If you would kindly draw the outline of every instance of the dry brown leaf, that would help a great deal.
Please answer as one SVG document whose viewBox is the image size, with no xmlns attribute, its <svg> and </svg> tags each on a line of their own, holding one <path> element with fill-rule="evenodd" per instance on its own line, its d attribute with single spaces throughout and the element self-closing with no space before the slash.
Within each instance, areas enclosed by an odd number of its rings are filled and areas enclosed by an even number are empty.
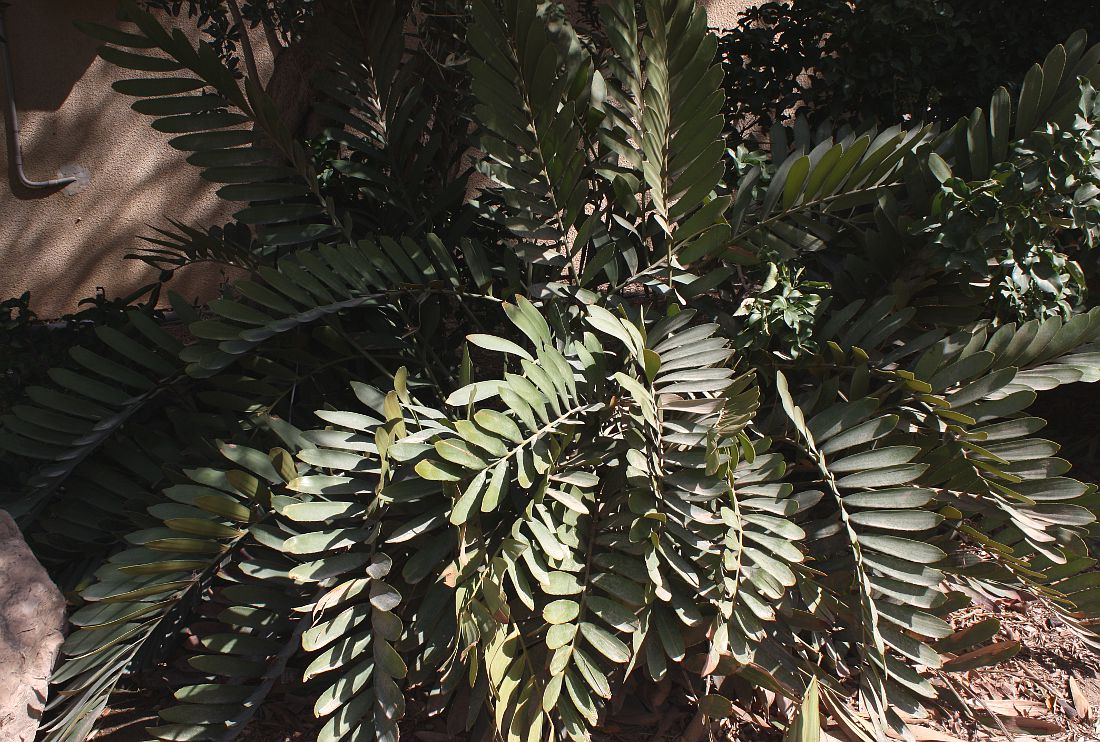
<svg viewBox="0 0 1100 742">
<path fill-rule="evenodd" d="M 1068 682 L 1070 692 L 1077 715 L 1085 721 L 1091 717 L 1091 706 L 1087 698 L 1079 684 L 1075 678 L 1071 676 Z"/>
<path fill-rule="evenodd" d="M 1022 699 L 985 699 L 985 704 L 989 710 L 1005 716 L 1014 716 L 1019 715 L 1028 711 L 1036 711 L 1044 714 L 1047 710 L 1046 704 L 1042 702 Z"/>
<path fill-rule="evenodd" d="M 965 742 L 964 740 L 939 730 L 927 727 L 910 725 L 910 731 L 914 734 L 914 739 L 918 742 Z"/>
<path fill-rule="evenodd" d="M 1025 733 L 1038 734 L 1049 734 L 1064 731 L 1063 725 L 1048 720 L 1023 716 L 1017 716 L 1004 719 L 1006 725 L 1013 726 Z"/>
</svg>

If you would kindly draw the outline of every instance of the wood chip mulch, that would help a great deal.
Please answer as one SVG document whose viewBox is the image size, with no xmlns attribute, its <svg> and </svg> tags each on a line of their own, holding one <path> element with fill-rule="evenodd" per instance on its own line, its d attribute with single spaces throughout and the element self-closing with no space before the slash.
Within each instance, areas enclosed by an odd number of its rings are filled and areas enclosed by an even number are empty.
<svg viewBox="0 0 1100 742">
<path fill-rule="evenodd" d="M 994 616 L 1001 621 L 1000 633 L 993 641 L 1018 641 L 1022 647 L 1016 656 L 1000 665 L 950 675 L 950 681 L 935 680 L 942 692 L 941 704 L 927 718 L 910 720 L 916 742 L 1100 742 L 1100 656 L 1091 650 L 1043 603 L 1023 597 L 993 601 L 956 612 L 950 619 L 957 630 Z M 787 715 L 790 705 L 769 695 L 751 708 L 737 708 L 729 719 L 685 737 L 694 715 L 691 702 L 668 685 L 630 694 L 597 738 L 601 742 L 630 742 L 691 739 L 702 742 L 776 742 L 782 735 L 764 722 L 764 714 Z M 313 719 L 310 700 L 278 687 L 239 739 L 243 742 L 301 742 L 314 739 L 321 725 Z M 121 691 L 104 717 L 101 730 L 89 738 L 98 742 L 136 742 L 147 738 L 143 729 L 156 721 L 150 709 L 168 699 L 168 689 L 163 677 L 143 677 L 144 687 Z M 421 742 L 448 742 L 462 738 L 447 734 L 445 724 L 410 707 L 403 738 Z M 838 728 L 826 727 L 823 740 L 847 740 Z"/>
</svg>

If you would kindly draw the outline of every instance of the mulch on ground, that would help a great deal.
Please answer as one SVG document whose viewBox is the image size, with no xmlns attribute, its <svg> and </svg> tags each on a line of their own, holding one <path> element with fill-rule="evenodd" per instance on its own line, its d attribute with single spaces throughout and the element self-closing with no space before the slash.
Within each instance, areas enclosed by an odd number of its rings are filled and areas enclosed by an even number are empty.
<svg viewBox="0 0 1100 742">
<path fill-rule="evenodd" d="M 950 683 L 957 696 L 940 679 L 935 682 L 944 692 L 941 706 L 932 710 L 930 718 L 910 721 L 918 742 L 995 742 L 1002 741 L 1097 742 L 1100 738 L 1100 656 L 1093 652 L 1044 604 L 1023 596 L 977 605 L 957 612 L 950 617 L 955 628 L 965 628 L 993 616 L 1002 623 L 996 641 L 1020 641 L 1021 649 L 1015 657 L 997 666 L 952 675 Z M 673 686 L 657 686 L 645 692 L 626 694 L 622 708 L 605 724 L 597 738 L 602 742 L 679 741 L 696 713 L 690 701 Z M 298 742 L 314 739 L 321 724 L 312 718 L 311 700 L 278 687 L 239 739 L 243 742 Z M 142 680 L 146 687 L 122 690 L 103 719 L 102 730 L 91 738 L 97 742 L 134 742 L 147 738 L 143 729 L 156 723 L 152 708 L 168 700 L 169 692 L 163 676 L 147 675 Z M 736 709 L 730 719 L 718 723 L 697 739 L 718 741 L 771 742 L 781 739 L 780 733 L 765 724 L 766 714 L 786 713 L 787 703 L 763 694 L 755 706 Z M 403 738 L 423 742 L 446 742 L 463 739 L 447 733 L 445 723 L 411 709 Z M 828 727 L 825 733 L 837 739 L 844 739 L 837 727 Z"/>
</svg>

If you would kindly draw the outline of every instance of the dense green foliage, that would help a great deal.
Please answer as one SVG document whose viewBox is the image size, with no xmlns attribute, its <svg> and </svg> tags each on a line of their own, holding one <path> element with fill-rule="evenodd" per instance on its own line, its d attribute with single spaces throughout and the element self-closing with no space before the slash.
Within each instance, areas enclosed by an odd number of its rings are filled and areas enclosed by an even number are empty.
<svg viewBox="0 0 1100 742">
<path fill-rule="evenodd" d="M 31 307 L 32 303 L 29 292 L 0 303 L 0 415 L 11 413 L 13 406 L 22 403 L 25 389 L 48 381 L 51 368 L 70 365 L 69 350 L 79 344 L 93 349 L 96 344 L 94 327 L 125 323 L 128 311 L 137 310 L 155 316 L 162 283 L 158 282 L 143 287 L 129 295 L 108 299 L 103 290 L 78 302 L 79 310 L 47 323 L 40 321 Z M 0 484 L 0 500 L 7 501 L 17 497 L 36 467 L 34 461 L 0 449 L 0 465 L 5 472 L 5 481 Z"/>
<path fill-rule="evenodd" d="M 1065 37 L 1067 23 L 1091 30 L 1100 27 L 1100 6 L 1071 0 L 999 0 L 977 3 L 966 0 L 820 0 L 798 3 L 787 1 L 755 4 L 742 14 L 736 27 L 720 31 L 720 51 L 727 66 L 726 89 L 731 124 L 739 129 L 770 123 L 797 110 L 817 124 L 828 119 L 836 124 L 875 120 L 890 123 L 902 120 L 955 120 L 983 103 L 990 91 L 1004 84 L 1014 93 L 1032 63 Z"/>
<path fill-rule="evenodd" d="M 88 27 L 107 43 L 100 54 L 123 68 L 154 73 L 115 83 L 226 200 L 247 202 L 230 231 L 203 232 L 177 223 L 143 258 L 170 270 L 198 259 L 229 262 L 249 272 L 201 312 L 174 299 L 194 341 L 182 341 L 137 309 L 119 327 L 96 327 L 97 349 L 80 346 L 3 419 L 0 446 L 43 463 L 26 490 L 5 503 L 77 604 L 48 707 L 43 740 L 83 740 L 124 675 L 169 657 L 186 658 L 187 672 L 153 739 L 229 739 L 239 733 L 288 669 L 315 700 L 321 739 L 395 740 L 408 702 L 481 740 L 588 739 L 629 683 L 677 682 L 709 718 L 727 713 L 739 688 L 765 688 L 795 701 L 791 739 L 813 740 L 820 708 L 856 739 L 884 739 L 939 698 L 945 675 L 1011 657 L 1019 644 L 994 640 L 996 619 L 956 632 L 946 619 L 976 597 L 1024 591 L 1045 602 L 1091 646 L 1100 603 L 1095 571 L 1097 487 L 1076 481 L 1029 409 L 1039 390 L 1100 379 L 1100 313 L 1084 304 L 1086 272 L 1072 266 L 1097 236 L 1100 51 L 1077 32 L 1030 71 L 1016 94 L 998 88 L 988 106 L 955 123 L 832 131 L 800 121 L 770 131 L 768 154 L 726 137 L 718 41 L 691 0 L 612 1 L 583 36 L 553 3 L 439 0 L 433 13 L 377 1 L 343 41 L 326 37 L 318 110 L 330 127 L 308 143 L 295 138 L 256 79 L 238 79 L 210 45 L 194 46 L 127 2 L 128 31 Z M 467 164 L 470 143 L 484 184 L 474 193 Z"/>
</svg>

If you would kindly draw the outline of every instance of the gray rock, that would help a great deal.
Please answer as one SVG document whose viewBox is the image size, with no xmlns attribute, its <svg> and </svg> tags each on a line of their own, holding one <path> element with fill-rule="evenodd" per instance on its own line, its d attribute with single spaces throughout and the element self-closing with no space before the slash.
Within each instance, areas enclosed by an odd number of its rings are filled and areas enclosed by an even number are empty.
<svg viewBox="0 0 1100 742">
<path fill-rule="evenodd" d="M 6 511 L 0 510 L 0 740 L 7 742 L 32 742 L 37 731 L 48 687 L 48 681 L 63 635 L 65 623 L 65 600 L 28 547 L 15 523 Z"/>
</svg>

